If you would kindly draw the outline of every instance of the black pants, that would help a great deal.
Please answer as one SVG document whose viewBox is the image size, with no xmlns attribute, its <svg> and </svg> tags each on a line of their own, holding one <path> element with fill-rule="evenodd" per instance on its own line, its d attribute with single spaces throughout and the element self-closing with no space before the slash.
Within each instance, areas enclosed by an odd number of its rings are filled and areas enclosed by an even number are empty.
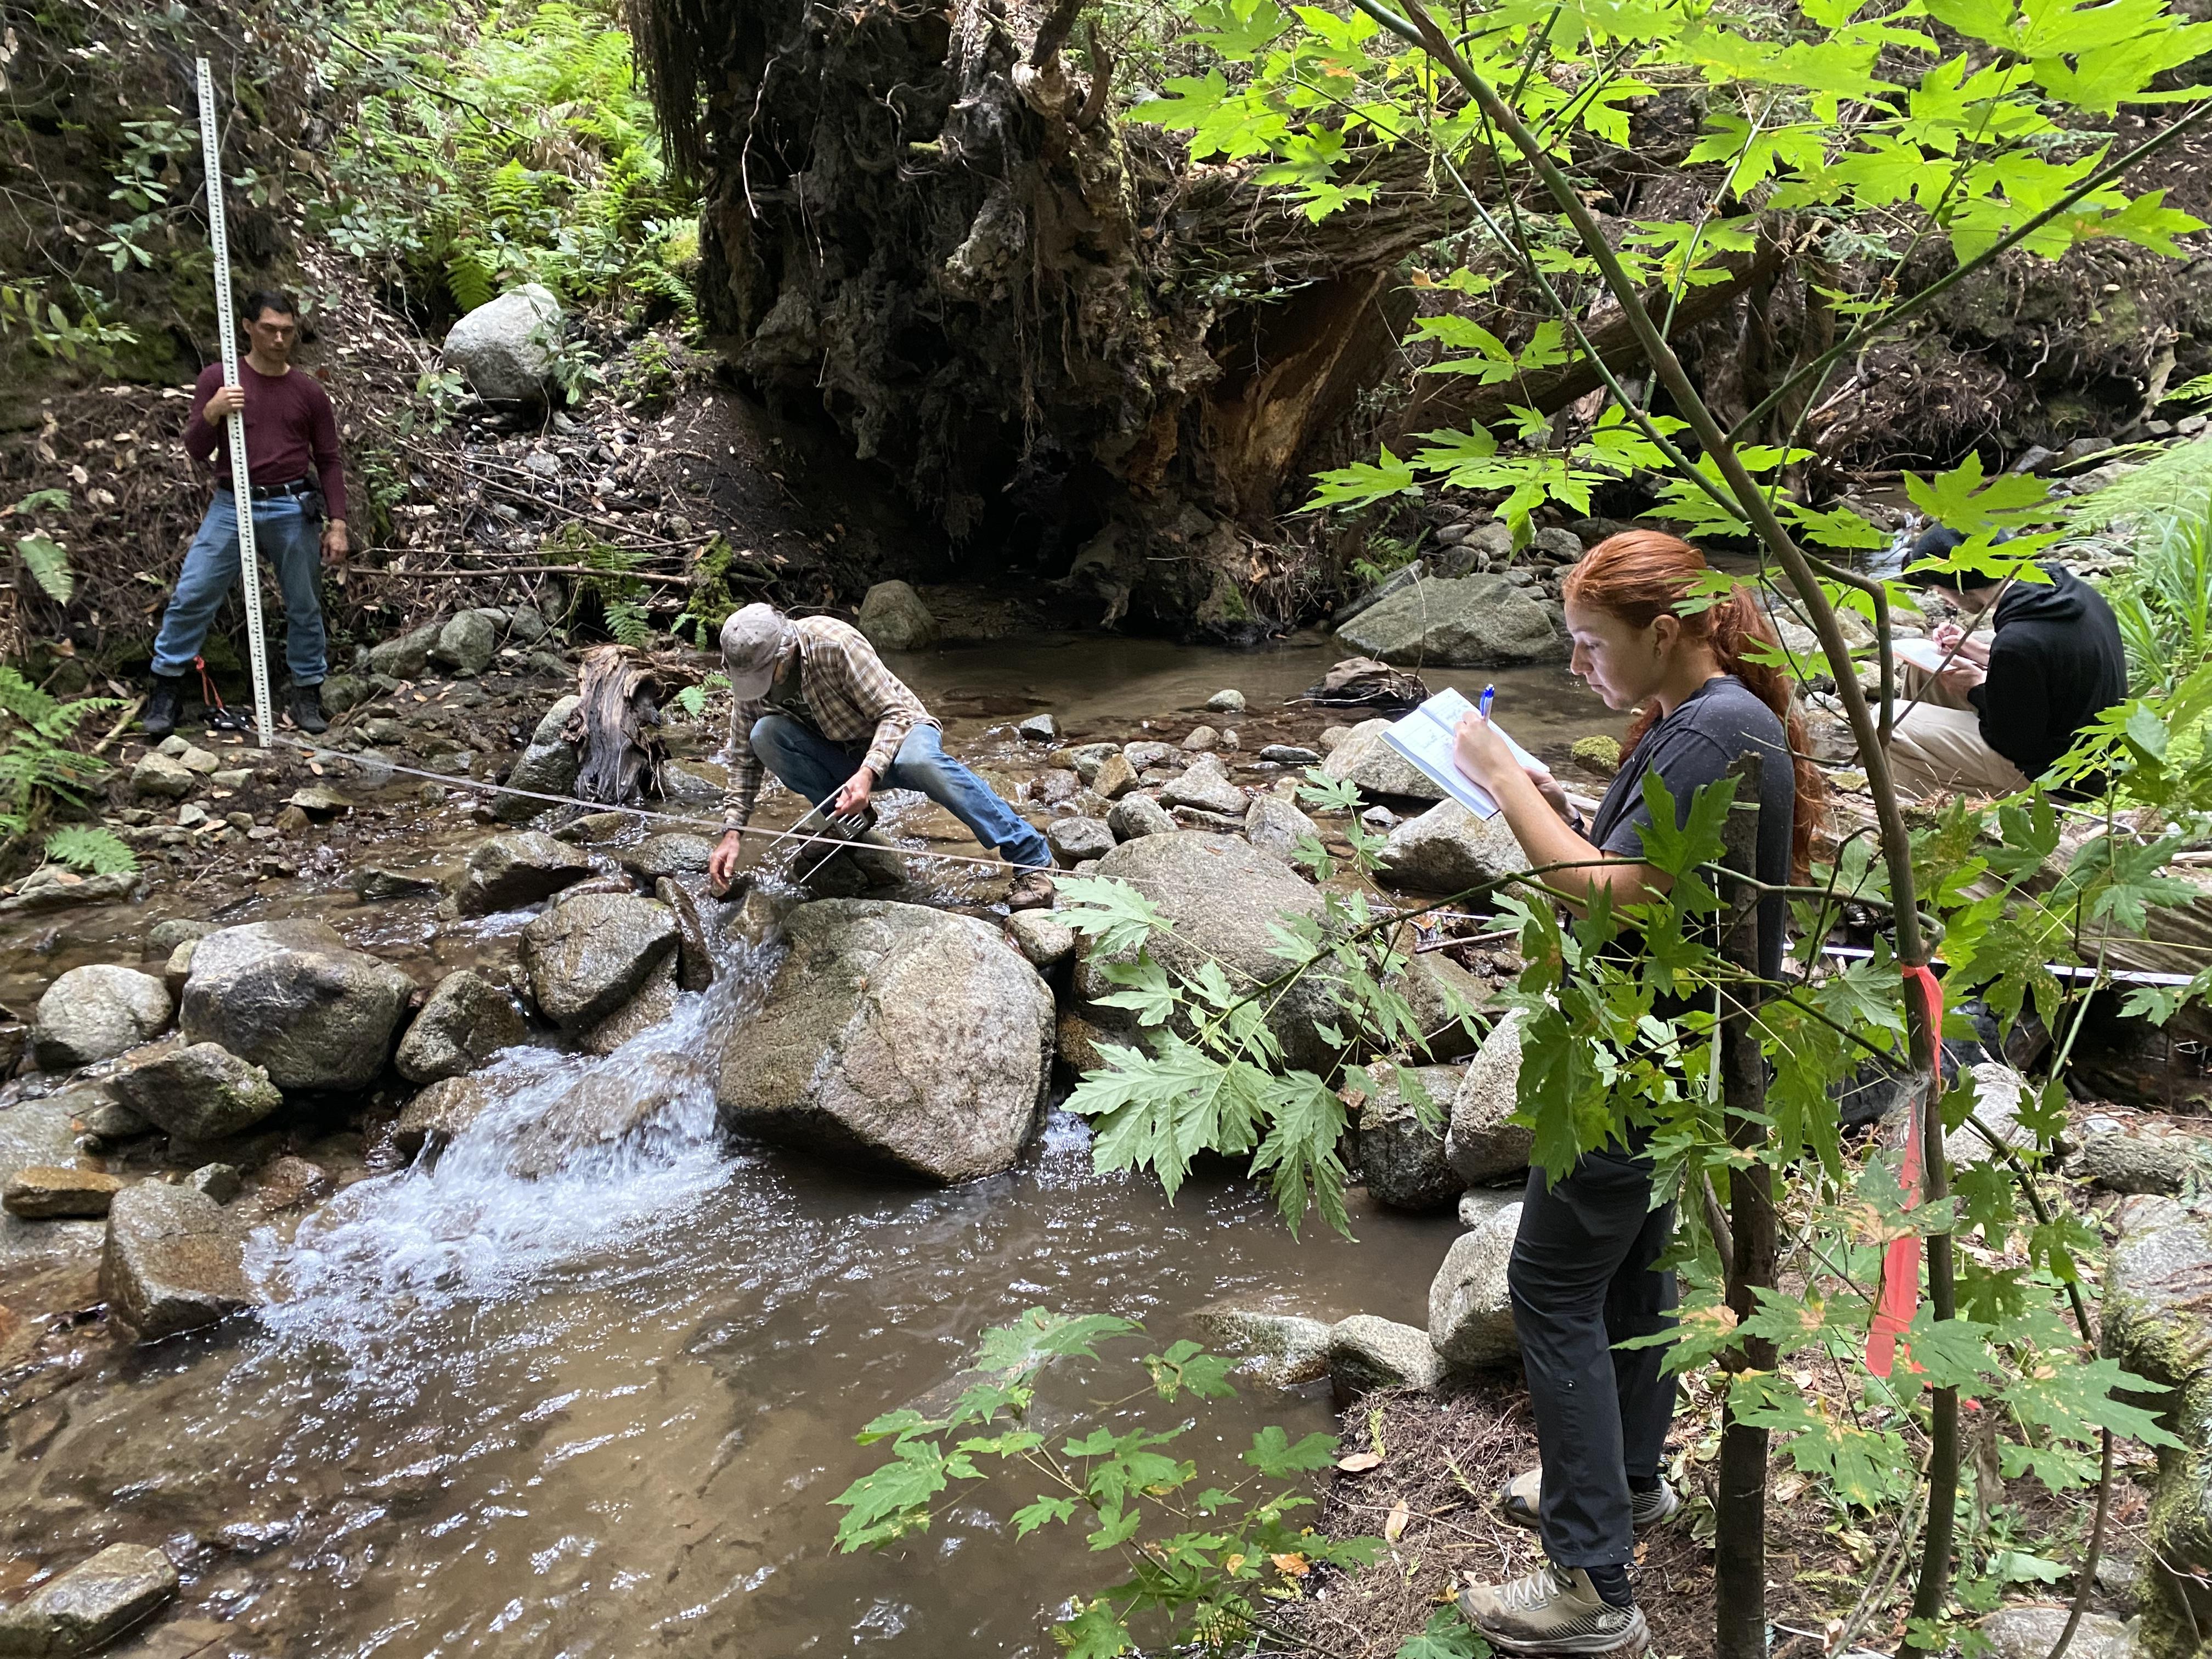
<svg viewBox="0 0 2212 1659">
<path fill-rule="evenodd" d="M 1532 1169 L 1509 1270 L 1509 1284 L 1542 1458 L 1540 1531 L 1548 1556 L 1564 1568 L 1625 1565 L 1632 1559 L 1629 1479 L 1655 1479 L 1675 1405 L 1675 1380 L 1661 1373 L 1663 1347 L 1614 1350 L 1613 1341 L 1672 1328 L 1677 1299 L 1675 1275 L 1654 1268 L 1673 1232 L 1673 1205 L 1653 1209 L 1649 1163 L 1611 1151 L 1588 1152 L 1557 1186 L 1547 1188 L 1543 1173 Z"/>
</svg>

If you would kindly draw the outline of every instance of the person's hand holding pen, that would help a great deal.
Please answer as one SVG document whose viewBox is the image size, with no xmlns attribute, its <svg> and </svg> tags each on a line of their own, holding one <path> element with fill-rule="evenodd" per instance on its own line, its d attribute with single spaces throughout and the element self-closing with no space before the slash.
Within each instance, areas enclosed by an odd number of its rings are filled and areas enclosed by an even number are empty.
<svg viewBox="0 0 2212 1659">
<path fill-rule="evenodd" d="M 1494 685 L 1486 686 L 1475 708 L 1462 715 L 1455 731 L 1454 762 L 1458 769 L 1497 798 L 1500 792 L 1495 781 L 1516 769 L 1528 776 L 1546 802 L 1565 821 L 1572 822 L 1574 813 L 1562 786 L 1541 763 L 1522 763 L 1488 718 L 1496 696 Z"/>
<path fill-rule="evenodd" d="M 1947 622 L 1937 625 L 1930 635 L 1931 642 L 1941 651 L 1986 670 L 1990 658 L 1990 641 L 1989 636 L 1972 634 L 1954 623 Z"/>
</svg>

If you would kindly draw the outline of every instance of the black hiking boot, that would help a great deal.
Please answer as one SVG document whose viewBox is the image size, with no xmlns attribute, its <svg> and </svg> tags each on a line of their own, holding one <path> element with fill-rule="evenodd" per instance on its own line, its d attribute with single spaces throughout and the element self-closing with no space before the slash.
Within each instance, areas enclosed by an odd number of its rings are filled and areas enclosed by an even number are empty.
<svg viewBox="0 0 2212 1659">
<path fill-rule="evenodd" d="M 329 723 L 322 709 L 319 684 L 291 687 L 287 711 L 294 725 L 301 731 L 319 735 L 327 731 Z"/>
<path fill-rule="evenodd" d="M 141 728 L 148 736 L 157 739 L 166 738 L 173 732 L 182 713 L 183 702 L 183 683 L 181 678 L 155 675 L 151 677 L 151 690 L 141 717 Z"/>
</svg>

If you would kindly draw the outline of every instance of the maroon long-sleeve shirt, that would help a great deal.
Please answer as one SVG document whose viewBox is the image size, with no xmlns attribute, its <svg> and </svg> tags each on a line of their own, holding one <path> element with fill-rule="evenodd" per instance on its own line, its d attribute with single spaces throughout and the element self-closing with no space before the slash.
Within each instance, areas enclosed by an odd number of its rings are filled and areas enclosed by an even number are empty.
<svg viewBox="0 0 2212 1659">
<path fill-rule="evenodd" d="M 249 478 L 253 485 L 283 484 L 312 476 L 318 480 L 330 519 L 346 519 L 347 503 L 334 410 L 327 393 L 312 374 L 295 368 L 278 378 L 264 375 L 242 359 L 239 368 L 245 396 L 243 411 Z M 228 422 L 211 426 L 203 412 L 212 395 L 224 383 L 219 361 L 204 368 L 197 382 L 184 440 L 187 451 L 196 460 L 218 467 L 222 483 L 229 483 Z"/>
</svg>

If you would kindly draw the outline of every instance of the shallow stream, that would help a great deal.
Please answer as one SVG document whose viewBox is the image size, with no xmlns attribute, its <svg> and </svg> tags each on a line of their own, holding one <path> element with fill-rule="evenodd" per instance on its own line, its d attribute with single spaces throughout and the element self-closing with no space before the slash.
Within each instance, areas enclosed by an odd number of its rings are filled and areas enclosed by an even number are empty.
<svg viewBox="0 0 2212 1659">
<path fill-rule="evenodd" d="M 1095 1175 L 1085 1127 L 1056 1112 L 1011 1173 L 951 1191 L 898 1185 L 724 1139 L 714 1130 L 715 1056 L 743 1028 L 773 960 L 738 952 L 667 1021 L 604 1060 L 516 1050 L 501 1063 L 525 1086 L 428 1164 L 359 1181 L 309 1214 L 258 1234 L 251 1267 L 273 1303 L 262 1317 L 141 1351 L 89 1343 L 88 1375 L 14 1420 L 0 1462 L 0 1562 L 79 1555 L 114 1536 L 159 1537 L 188 1568 L 185 1613 L 223 1622 L 239 1655 L 366 1656 L 913 1653 L 1048 1655 L 1056 1602 L 1120 1576 L 1073 1535 L 1012 1541 L 1004 1521 L 1035 1486 L 951 1493 L 934 1531 L 886 1555 L 837 1556 L 830 1499 L 884 1455 L 852 1440 L 864 1422 L 950 1384 L 982 1330 L 1035 1306 L 1141 1319 L 1150 1337 L 1119 1350 L 1127 1360 L 1194 1331 L 1188 1314 L 1218 1298 L 1272 1298 L 1324 1318 L 1364 1311 L 1418 1324 L 1455 1224 L 1355 1206 L 1356 1243 L 1312 1223 L 1294 1243 L 1262 1194 L 1224 1170 L 1191 1182 L 1170 1207 L 1152 1181 Z M 1241 755 L 1361 714 L 1285 706 L 1341 653 L 1316 641 L 1245 653 L 1099 639 L 942 651 L 897 664 L 946 717 L 951 746 L 985 764 L 1040 763 L 1009 718 L 1048 708 L 1069 737 L 1179 735 L 1201 718 L 1244 728 Z M 213 905 L 225 922 L 323 914 L 353 939 L 433 978 L 522 921 L 434 924 L 424 904 L 357 907 L 331 860 L 297 881 Z M 1535 747 L 1614 726 L 1559 669 L 1431 674 L 1431 686 L 1499 684 L 1499 718 Z M 117 960 L 151 922 L 191 904 L 173 889 L 145 911 L 111 907 L 8 957 L 7 988 L 29 991 L 76 960 Z M 1186 1455 L 1227 1461 L 1267 1422 L 1298 1432 L 1334 1426 L 1325 1384 L 1286 1395 L 1256 1388 L 1207 1413 Z M 483 832 L 408 807 L 350 856 L 436 862 Z M 1139 1375 L 1125 1363 L 1061 1377 L 1040 1401 L 1048 1423 L 1132 1393 Z M 1200 716 L 1206 697 L 1234 685 L 1250 702 L 1241 717 Z"/>
<path fill-rule="evenodd" d="M 45 1554 L 149 1519 L 195 1565 L 187 1607 L 231 1624 L 236 1652 L 331 1656 L 732 1654 L 1048 1654 L 1053 1599 L 1110 1581 L 1076 1540 L 1011 1541 L 1003 1518 L 1033 1491 L 955 1496 L 936 1531 L 889 1555 L 836 1556 L 829 1499 L 881 1458 L 851 1440 L 863 1422 L 949 1382 L 981 1330 L 1035 1305 L 1143 1319 L 1158 1347 L 1188 1332 L 1185 1314 L 1217 1297 L 1294 1293 L 1301 1309 L 1425 1320 L 1424 1294 L 1455 1230 L 1449 1223 L 1361 1213 L 1357 1244 L 1313 1230 L 1294 1244 L 1256 1193 L 1224 1179 L 1195 1182 L 1170 1208 L 1150 1183 L 1094 1176 L 1083 1126 L 1056 1114 L 1014 1172 L 950 1192 L 890 1186 L 722 1142 L 714 1131 L 713 1059 L 721 1040 L 742 1041 L 744 1006 L 769 964 L 744 956 L 666 1023 L 605 1060 L 518 1057 L 534 1083 L 457 1139 L 435 1164 L 355 1183 L 287 1237 L 258 1234 L 252 1269 L 277 1304 L 253 1325 L 120 1357 L 70 1389 L 57 1430 L 0 1462 L 7 1546 Z M 632 1133 L 548 1157 L 541 1121 L 587 1077 L 605 1098 L 665 1102 Z M 1297 1432 L 1331 1425 L 1325 1394 L 1248 1390 L 1236 1404 L 1209 1413 L 1192 1450 L 1276 1421 Z M 1129 1394 L 1134 1372 L 1068 1377 L 1044 1401 L 1048 1419 L 1096 1393 Z"/>
</svg>

